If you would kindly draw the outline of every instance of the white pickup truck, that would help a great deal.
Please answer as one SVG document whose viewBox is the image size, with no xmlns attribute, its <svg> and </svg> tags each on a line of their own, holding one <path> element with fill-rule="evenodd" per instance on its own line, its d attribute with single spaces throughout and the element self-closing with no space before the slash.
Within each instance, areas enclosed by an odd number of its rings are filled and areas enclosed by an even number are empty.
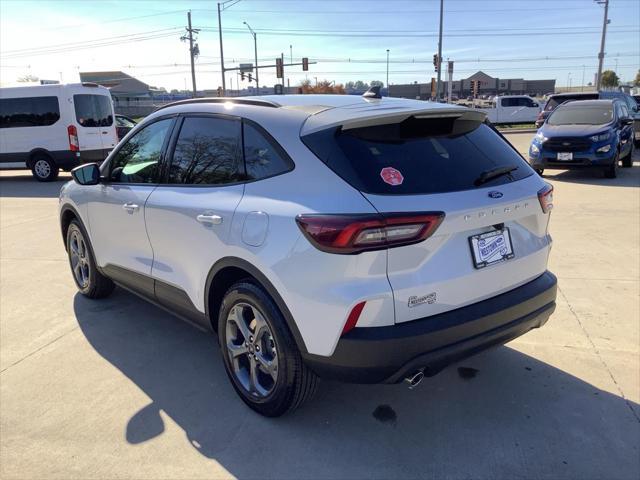
<svg viewBox="0 0 640 480">
<path fill-rule="evenodd" d="M 541 110 L 541 106 L 531 97 L 524 95 L 514 95 L 512 96 L 503 96 L 495 97 L 491 102 L 491 107 L 487 108 L 480 108 L 480 110 L 486 113 L 488 118 L 492 123 L 497 124 L 526 123 L 534 123 L 538 115 Z"/>
</svg>

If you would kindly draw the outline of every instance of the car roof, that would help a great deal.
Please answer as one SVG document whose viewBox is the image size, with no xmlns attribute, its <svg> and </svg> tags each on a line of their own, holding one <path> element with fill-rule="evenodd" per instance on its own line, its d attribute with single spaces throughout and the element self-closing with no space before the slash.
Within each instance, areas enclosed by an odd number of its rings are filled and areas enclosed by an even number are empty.
<svg viewBox="0 0 640 480">
<path fill-rule="evenodd" d="M 558 98 L 569 97 L 573 98 L 588 97 L 598 97 L 598 92 L 567 92 L 569 93 L 564 93 L 554 94 L 550 96 L 549 95 L 549 99 L 554 98 Z"/>
<path fill-rule="evenodd" d="M 263 115 L 281 115 L 286 112 L 296 113 L 303 123 L 300 134 L 303 135 L 334 126 L 350 124 L 353 128 L 373 122 L 382 123 L 391 123 L 419 113 L 423 115 L 460 115 L 472 112 L 478 115 L 485 115 L 481 112 L 475 112 L 467 108 L 454 105 L 392 97 L 374 98 L 353 95 L 309 94 L 300 94 L 296 95 L 271 95 L 255 97 L 205 98 L 181 101 L 160 108 L 175 112 L 177 107 L 183 105 L 192 111 L 193 105 L 206 106 L 208 111 L 221 111 L 232 104 L 245 108 L 237 109 L 238 112 L 250 108 L 255 111 L 259 108 Z"/>
</svg>

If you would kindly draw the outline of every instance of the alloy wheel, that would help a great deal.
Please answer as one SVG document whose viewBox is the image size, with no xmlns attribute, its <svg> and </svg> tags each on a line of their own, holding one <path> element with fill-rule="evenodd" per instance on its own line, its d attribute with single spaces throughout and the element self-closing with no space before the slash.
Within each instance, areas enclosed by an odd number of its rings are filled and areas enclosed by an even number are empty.
<svg viewBox="0 0 640 480">
<path fill-rule="evenodd" d="M 257 398 L 265 398 L 275 389 L 278 373 L 278 353 L 272 332 L 263 315 L 257 308 L 247 303 L 236 303 L 229 312 L 226 321 L 226 347 L 231 369 L 237 381 L 250 396 Z"/>
<path fill-rule="evenodd" d="M 70 255 L 71 267 L 75 278 L 79 286 L 84 289 L 88 286 L 90 278 L 90 267 L 86 243 L 81 233 L 77 231 L 73 231 L 71 234 L 70 243 Z"/>
<path fill-rule="evenodd" d="M 34 165 L 34 170 L 38 177 L 43 178 L 47 178 L 51 173 L 51 167 L 48 161 L 44 160 L 40 159 L 42 160 L 37 160 Z"/>
</svg>

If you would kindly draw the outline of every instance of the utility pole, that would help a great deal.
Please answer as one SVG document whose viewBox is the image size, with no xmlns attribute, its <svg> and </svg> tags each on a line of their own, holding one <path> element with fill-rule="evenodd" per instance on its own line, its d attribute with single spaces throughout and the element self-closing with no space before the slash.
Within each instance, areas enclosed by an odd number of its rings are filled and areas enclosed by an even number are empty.
<svg viewBox="0 0 640 480">
<path fill-rule="evenodd" d="M 195 98 L 197 94 L 195 71 L 195 63 L 194 65 L 195 58 L 199 53 L 198 44 L 194 45 L 194 40 L 193 33 L 199 33 L 200 29 L 193 29 L 191 19 L 191 11 L 188 11 L 187 14 L 188 23 L 188 27 L 186 28 L 187 34 L 180 39 L 184 41 L 188 39 L 189 43 L 190 61 L 191 65 L 192 87 L 192 96 Z"/>
<path fill-rule="evenodd" d="M 386 62 L 386 86 L 388 94 L 389 96 L 389 56 L 390 50 L 388 49 L 386 49 L 386 55 L 387 53 Z"/>
<path fill-rule="evenodd" d="M 442 61 L 442 44 L 443 22 L 443 4 L 444 0 L 440 0 L 440 13 L 439 30 L 438 53 L 438 57 L 437 61 L 438 65 L 437 74 L 436 97 L 436 101 L 439 101 L 440 97 L 441 72 Z"/>
<path fill-rule="evenodd" d="M 596 87 L 596 91 L 600 90 L 602 81 L 601 80 L 603 67 L 603 63 L 605 54 L 605 44 L 607 24 L 609 23 L 608 16 L 608 12 L 609 0 L 594 0 L 599 4 L 604 4 L 604 13 L 602 33 L 600 51 L 598 55 L 599 63 L 598 70 Z"/>
<path fill-rule="evenodd" d="M 221 17 L 221 4 L 217 2 L 217 10 L 218 20 L 219 34 L 220 56 L 221 65 L 222 85 L 222 95 L 225 97 L 226 93 L 225 72 L 224 63 L 223 42 L 222 40 Z"/>
<path fill-rule="evenodd" d="M 583 71 L 581 87 L 581 92 L 585 91 L 584 90 L 585 74 L 586 67 L 587 66 L 583 65 Z"/>
</svg>

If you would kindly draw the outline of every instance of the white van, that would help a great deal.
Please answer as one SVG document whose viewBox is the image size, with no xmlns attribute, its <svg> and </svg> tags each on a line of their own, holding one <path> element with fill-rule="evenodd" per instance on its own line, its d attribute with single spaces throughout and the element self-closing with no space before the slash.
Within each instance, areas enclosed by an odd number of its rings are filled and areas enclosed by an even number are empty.
<svg viewBox="0 0 640 480">
<path fill-rule="evenodd" d="M 30 169 L 38 181 L 52 181 L 58 176 L 59 168 L 68 171 L 79 164 L 103 161 L 117 143 L 113 104 L 109 90 L 96 84 L 83 83 L 0 88 L 0 169 Z"/>
<path fill-rule="evenodd" d="M 494 124 L 527 123 L 534 123 L 542 107 L 532 98 L 526 95 L 511 95 L 509 96 L 499 96 L 492 99 L 491 108 L 481 108 L 481 110 L 487 114 L 487 118 Z"/>
</svg>

